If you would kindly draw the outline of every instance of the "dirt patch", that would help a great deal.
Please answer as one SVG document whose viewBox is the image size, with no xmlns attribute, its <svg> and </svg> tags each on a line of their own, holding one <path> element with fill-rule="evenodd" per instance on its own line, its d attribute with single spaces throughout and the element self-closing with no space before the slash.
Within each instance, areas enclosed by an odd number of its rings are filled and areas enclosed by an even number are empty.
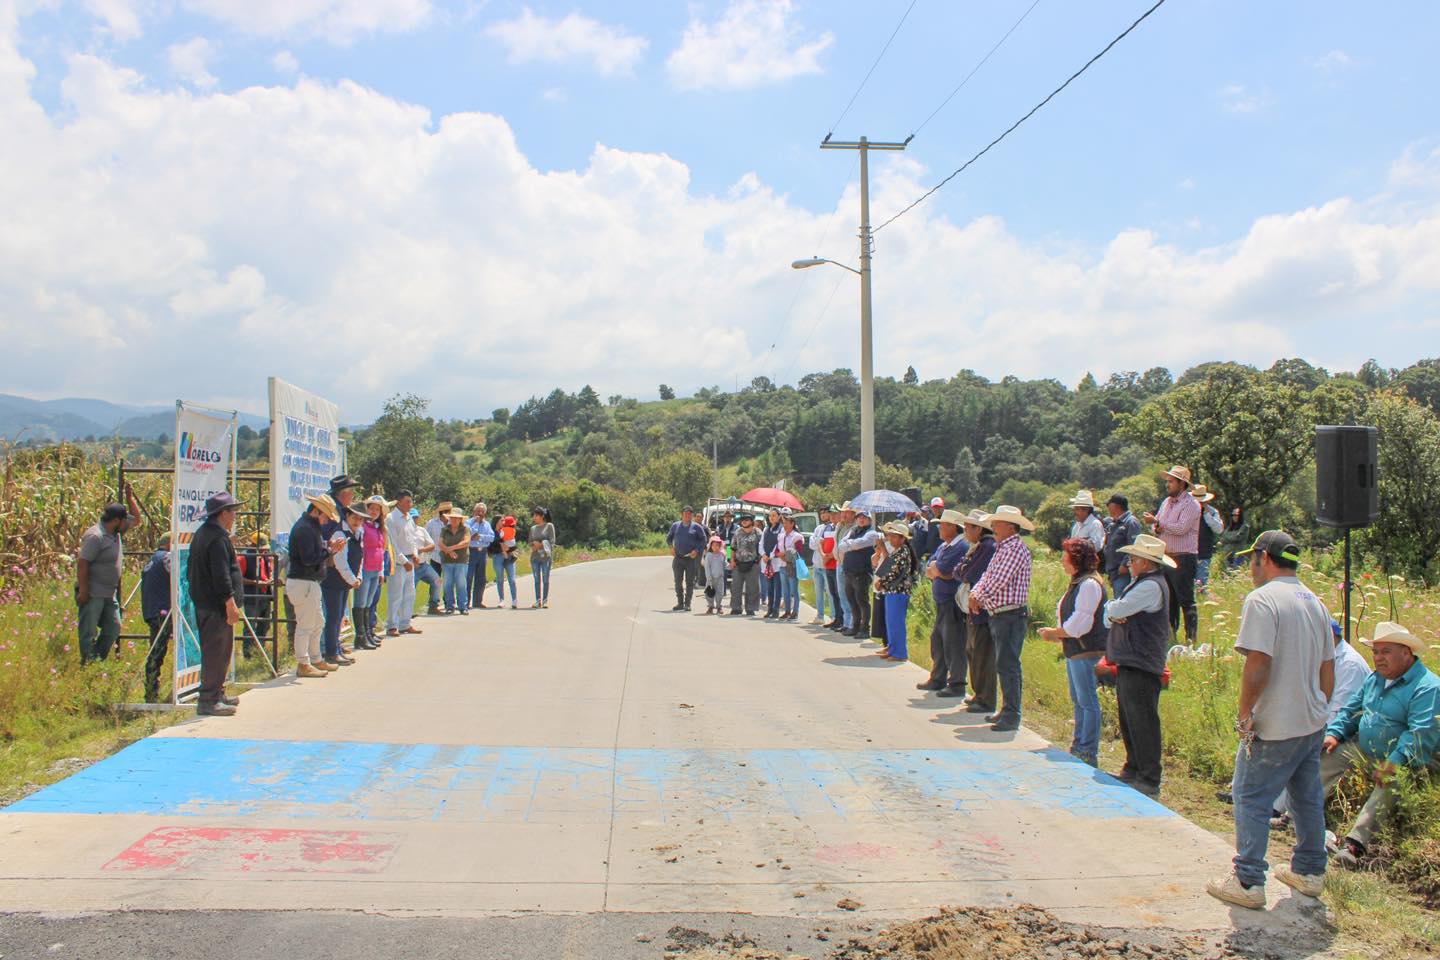
<svg viewBox="0 0 1440 960">
<path fill-rule="evenodd" d="M 1156 931 L 1142 939 L 1129 939 L 1108 931 L 1063 923 L 1046 911 L 1029 905 L 1005 909 L 947 908 L 932 917 L 896 924 L 871 936 L 855 937 L 829 948 L 828 960 L 1068 960 L 1072 958 L 1095 958 L 1099 960 L 1229 960 L 1258 954 L 1238 951 L 1203 936 Z M 718 939 L 694 930 L 677 927 L 670 931 L 665 957 L 676 960 L 786 960 L 798 956 L 794 951 L 769 949 L 744 934 L 732 933 Z M 816 927 L 815 940 L 830 941 L 830 927 Z"/>
</svg>

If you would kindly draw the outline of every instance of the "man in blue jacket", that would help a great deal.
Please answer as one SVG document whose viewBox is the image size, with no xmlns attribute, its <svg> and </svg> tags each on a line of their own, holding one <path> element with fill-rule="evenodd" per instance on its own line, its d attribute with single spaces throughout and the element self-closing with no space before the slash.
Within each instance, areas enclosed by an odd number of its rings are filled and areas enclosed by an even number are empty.
<svg viewBox="0 0 1440 960">
<path fill-rule="evenodd" d="M 1417 771 L 1440 769 L 1440 680 L 1417 657 L 1426 644 L 1399 624 L 1383 622 L 1376 625 L 1374 639 L 1361 641 L 1373 650 L 1375 669 L 1325 730 L 1321 771 L 1327 796 L 1347 773 L 1356 767 L 1373 768 L 1372 779 L 1375 787 L 1348 834 L 1336 859 L 1338 866 L 1356 868 L 1380 823 L 1394 809 L 1395 799 L 1391 786 L 1402 767 Z"/>
<path fill-rule="evenodd" d="M 700 568 L 700 556 L 705 550 L 710 535 L 703 525 L 695 521 L 693 508 L 687 505 L 683 508 L 681 519 L 672 524 L 666 538 L 672 557 L 672 569 L 676 599 L 673 611 L 690 611 L 696 583 Z"/>
<path fill-rule="evenodd" d="M 171 534 L 167 532 L 161 536 L 156 549 L 143 568 L 141 579 L 142 615 L 150 632 L 150 649 L 146 659 L 144 688 L 146 703 L 158 702 L 159 675 L 168 652 L 172 629 L 170 616 L 171 596 L 171 559 L 170 546 Z"/>
</svg>

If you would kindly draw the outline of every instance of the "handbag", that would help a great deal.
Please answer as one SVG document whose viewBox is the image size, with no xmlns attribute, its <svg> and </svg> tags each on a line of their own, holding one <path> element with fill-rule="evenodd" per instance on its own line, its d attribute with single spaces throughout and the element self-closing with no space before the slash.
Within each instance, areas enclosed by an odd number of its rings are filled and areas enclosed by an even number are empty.
<svg viewBox="0 0 1440 960">
<path fill-rule="evenodd" d="M 795 561 L 795 568 L 798 579 L 808 579 L 810 576 L 810 571 L 803 557 L 797 557 Z"/>
</svg>

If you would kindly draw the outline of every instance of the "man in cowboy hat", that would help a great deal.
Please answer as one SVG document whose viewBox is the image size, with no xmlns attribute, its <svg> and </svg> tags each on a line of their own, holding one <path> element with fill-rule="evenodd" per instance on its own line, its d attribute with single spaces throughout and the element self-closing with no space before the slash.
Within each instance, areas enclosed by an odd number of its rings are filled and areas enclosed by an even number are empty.
<svg viewBox="0 0 1440 960">
<path fill-rule="evenodd" d="M 1127 758 L 1117 778 L 1149 796 L 1158 797 L 1162 778 L 1162 735 L 1158 704 L 1172 635 L 1169 628 L 1170 586 L 1164 572 L 1175 567 L 1175 561 L 1166 554 L 1164 542 L 1144 533 L 1132 544 L 1120 549 L 1128 558 L 1132 578 L 1124 592 L 1106 603 L 1102 619 L 1109 630 L 1105 659 L 1117 668 L 1116 693 L 1120 730 Z"/>
<path fill-rule="evenodd" d="M 1299 549 L 1292 537 L 1279 530 L 1264 532 L 1247 551 L 1255 590 L 1245 598 L 1235 650 L 1245 656 L 1236 725 L 1241 738 L 1232 785 L 1236 842 L 1232 872 L 1206 885 L 1208 893 L 1222 901 L 1255 909 L 1264 908 L 1270 816 L 1282 792 L 1287 793 L 1298 840 L 1289 867 L 1277 867 L 1275 877 L 1305 895 L 1319 897 L 1325 873 L 1325 826 L 1320 769 L 1320 749 L 1335 681 L 1334 647 L 1330 628 L 1331 617 L 1319 599 L 1298 580 Z"/>
<path fill-rule="evenodd" d="M 1174 566 L 1165 573 L 1171 589 L 1172 599 L 1170 618 L 1173 634 L 1177 634 L 1183 613 L 1186 642 L 1193 644 L 1197 636 L 1198 618 L 1195 597 L 1199 530 L 1201 523 L 1201 506 L 1191 493 L 1192 480 L 1188 468 L 1177 465 L 1163 472 L 1168 495 L 1155 513 L 1144 513 L 1144 521 L 1151 525 L 1155 535 L 1164 542 L 1167 555 L 1174 559 Z"/>
<path fill-rule="evenodd" d="M 1225 528 L 1224 520 L 1213 505 L 1216 496 L 1202 484 L 1196 484 L 1191 491 L 1192 495 L 1201 506 L 1201 521 L 1198 529 L 1196 582 L 1198 591 L 1205 592 L 1208 586 L 1211 561 L 1214 555 L 1217 537 Z"/>
<path fill-rule="evenodd" d="M 392 570 L 387 596 L 387 636 L 395 637 L 402 633 L 417 634 L 423 632 L 412 625 L 415 602 L 417 576 L 416 569 L 419 563 L 418 547 L 409 512 L 413 505 L 413 494 L 408 490 L 398 491 L 395 508 L 386 516 L 387 537 L 395 557 L 396 568 Z M 452 504 L 447 502 L 442 505 L 447 513 Z M 438 537 L 432 537 L 438 549 Z M 436 599 L 432 588 L 432 601 Z"/>
<path fill-rule="evenodd" d="M 957 576 L 957 569 L 968 552 L 970 543 L 960 534 L 966 518 L 956 510 L 943 510 L 930 525 L 938 530 L 940 541 L 925 567 L 925 575 L 929 579 L 936 613 L 930 637 L 931 671 L 927 680 L 917 685 L 917 689 L 936 691 L 940 697 L 964 697 L 966 690 L 966 642 L 964 617 L 955 600 L 961 582 Z"/>
<path fill-rule="evenodd" d="M 923 559 L 933 556 L 941 541 L 941 534 L 936 524 L 936 519 L 943 515 L 945 511 L 945 503 L 942 497 L 937 496 L 932 498 L 928 506 L 928 517 L 922 517 L 922 522 L 918 526 L 923 528 L 924 536 L 921 540 L 921 529 L 917 529 L 912 543 Z"/>
<path fill-rule="evenodd" d="M 871 586 L 872 577 L 871 556 L 875 546 L 881 539 L 880 532 L 872 528 L 870 514 L 865 511 L 855 511 L 855 524 L 843 540 L 837 540 L 836 551 L 844 578 L 846 600 L 852 613 L 853 626 L 842 631 L 844 635 L 863 640 L 869 639 L 872 607 Z"/>
<path fill-rule="evenodd" d="M 205 505 L 206 518 L 191 539 L 187 573 L 191 600 L 195 609 L 201 658 L 201 672 L 197 708 L 198 715 L 230 716 L 235 713 L 235 703 L 224 696 L 224 686 L 231 665 L 236 624 L 240 617 L 238 602 L 243 598 L 244 585 L 231 535 L 240 501 L 228 492 L 221 492 L 209 498 Z"/>
<path fill-rule="evenodd" d="M 813 560 L 810 564 L 816 614 L 811 625 L 826 625 L 828 613 L 833 619 L 839 617 L 838 605 L 830 591 L 831 578 L 827 577 L 826 562 L 824 546 L 826 539 L 830 538 L 832 546 L 834 530 L 830 506 L 820 506 L 818 510 L 818 524 L 808 539 L 808 546 Z"/>
<path fill-rule="evenodd" d="M 1080 490 L 1070 502 L 1075 518 L 1069 534 L 1070 538 L 1082 538 L 1090 540 L 1099 554 L 1103 549 L 1105 537 L 1104 525 L 1096 514 L 1096 506 L 1092 492 L 1088 490 Z"/>
<path fill-rule="evenodd" d="M 1372 649 L 1375 670 L 1326 728 L 1320 772 L 1327 795 L 1348 772 L 1358 766 L 1373 768 L 1373 790 L 1348 833 L 1336 860 L 1339 866 L 1354 869 L 1365 854 L 1377 827 L 1394 809 L 1393 783 L 1402 767 L 1415 771 L 1440 770 L 1440 681 L 1418 658 L 1426 643 L 1398 623 L 1383 622 L 1376 625 L 1372 639 L 1360 641 Z"/>
<path fill-rule="evenodd" d="M 1014 731 L 1020 727 L 1023 687 L 1021 655 L 1028 619 L 1028 598 L 1032 568 L 1032 556 L 1020 537 L 1021 531 L 1033 531 L 1034 524 L 1019 508 L 1004 504 L 987 517 L 996 538 L 996 550 L 983 576 L 970 591 L 970 612 L 985 612 L 990 617 L 990 630 L 996 653 L 996 663 L 1002 699 L 1001 710 L 987 718 L 995 731 Z"/>
<path fill-rule="evenodd" d="M 982 609 L 976 612 L 970 609 L 968 594 L 985 575 L 996 550 L 996 540 L 990 525 L 989 516 L 984 510 L 976 509 L 963 517 L 963 530 L 969 549 L 954 573 L 958 582 L 957 607 L 962 611 L 966 635 L 966 658 L 968 662 L 970 696 L 966 698 L 966 713 L 993 714 L 997 701 L 997 671 L 994 641 L 990 631 L 989 615 Z"/>
<path fill-rule="evenodd" d="M 293 639 L 297 678 L 324 678 L 334 668 L 324 663 L 321 644 L 324 628 L 324 617 L 321 584 L 333 554 L 345 547 L 342 542 L 327 542 L 321 532 L 322 522 L 338 520 L 339 513 L 333 500 L 327 493 L 317 496 L 307 495 L 308 508 L 292 527 L 289 542 L 289 563 L 285 587 L 286 595 L 294 609 L 295 623 Z"/>
<path fill-rule="evenodd" d="M 1111 521 L 1107 530 L 1103 554 L 1105 571 L 1111 582 L 1113 596 L 1118 596 L 1131 579 L 1122 549 L 1134 542 L 1141 532 L 1140 522 L 1130 513 L 1127 496 L 1117 493 L 1108 498 L 1107 508 Z"/>
<path fill-rule="evenodd" d="M 832 513 L 835 524 L 834 540 L 835 544 L 834 557 L 836 573 L 836 597 L 841 615 L 826 626 L 835 631 L 853 630 L 854 618 L 845 587 L 845 574 L 841 562 L 840 546 L 854 529 L 855 514 L 850 502 L 846 501 Z"/>
</svg>

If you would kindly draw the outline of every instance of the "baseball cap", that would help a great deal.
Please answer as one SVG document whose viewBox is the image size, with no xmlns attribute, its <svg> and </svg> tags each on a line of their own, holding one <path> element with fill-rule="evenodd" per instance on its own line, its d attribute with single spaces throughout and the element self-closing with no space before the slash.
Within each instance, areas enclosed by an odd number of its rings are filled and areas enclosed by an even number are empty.
<svg viewBox="0 0 1440 960">
<path fill-rule="evenodd" d="M 929 506 L 933 507 L 937 506 L 944 507 L 944 502 L 941 497 L 934 497 L 930 502 Z"/>
<path fill-rule="evenodd" d="M 421 514 L 418 508 L 412 508 L 408 514 L 411 518 L 419 518 Z"/>
<path fill-rule="evenodd" d="M 1283 559 L 1296 563 L 1300 561 L 1300 550 L 1295 540 L 1282 530 L 1269 530 L 1260 534 L 1249 548 L 1237 552 L 1236 556 L 1248 556 L 1258 551 L 1269 554 L 1272 558 Z"/>
</svg>

